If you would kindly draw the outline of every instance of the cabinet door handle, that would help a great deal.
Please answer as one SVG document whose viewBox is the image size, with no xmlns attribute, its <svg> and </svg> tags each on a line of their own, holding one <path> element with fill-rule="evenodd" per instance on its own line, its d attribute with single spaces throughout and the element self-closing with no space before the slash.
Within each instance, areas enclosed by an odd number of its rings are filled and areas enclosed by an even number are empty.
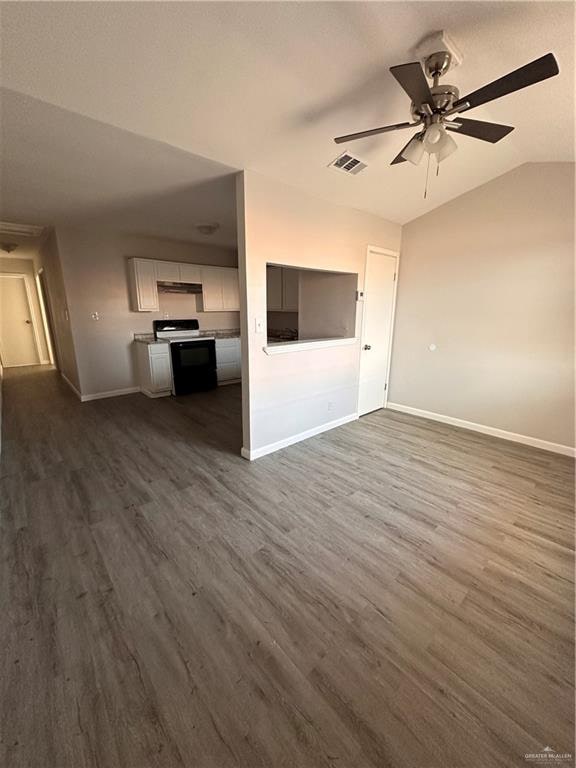
<svg viewBox="0 0 576 768">
<path fill-rule="evenodd" d="M 365 350 L 370 350 L 371 348 L 371 346 L 367 344 L 365 344 L 363 348 Z"/>
</svg>

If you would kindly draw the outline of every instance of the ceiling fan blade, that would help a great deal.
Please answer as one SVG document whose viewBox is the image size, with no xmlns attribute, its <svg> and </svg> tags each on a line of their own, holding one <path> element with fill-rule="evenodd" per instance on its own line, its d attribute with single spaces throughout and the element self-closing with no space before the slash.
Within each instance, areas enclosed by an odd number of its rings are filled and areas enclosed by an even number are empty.
<svg viewBox="0 0 576 768">
<path fill-rule="evenodd" d="M 514 130 L 513 126 L 504 125 L 481 121 L 466 119 L 458 117 L 453 121 L 447 121 L 443 123 L 446 129 L 464 135 L 492 143 L 498 142 Z"/>
<path fill-rule="evenodd" d="M 455 102 L 454 107 L 462 107 L 461 111 L 465 111 L 542 81 L 558 74 L 559 70 L 555 57 L 551 52 L 500 78 L 461 98 Z"/>
<path fill-rule="evenodd" d="M 402 156 L 404 152 L 413 141 L 415 141 L 420 134 L 418 133 L 411 137 L 410 139 L 390 164 L 391 165 L 400 164 L 398 163 L 406 162 L 406 159 Z"/>
<path fill-rule="evenodd" d="M 414 103 L 418 105 L 425 103 L 429 104 L 433 108 L 434 106 L 432 94 L 420 62 L 414 62 L 395 66 L 390 68 L 390 71 Z"/>
<path fill-rule="evenodd" d="M 355 140 L 383 133 L 410 127 L 419 123 L 404 122 L 402 123 L 386 126 L 337 137 L 334 140 L 337 144 Z"/>
</svg>

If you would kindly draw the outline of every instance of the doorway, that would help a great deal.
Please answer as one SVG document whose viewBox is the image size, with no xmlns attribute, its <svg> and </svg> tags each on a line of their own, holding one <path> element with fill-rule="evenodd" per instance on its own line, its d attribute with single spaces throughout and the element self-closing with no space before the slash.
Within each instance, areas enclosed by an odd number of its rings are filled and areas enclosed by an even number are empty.
<svg viewBox="0 0 576 768">
<path fill-rule="evenodd" d="M 369 246 L 367 251 L 364 284 L 358 410 L 360 416 L 384 407 L 387 401 L 397 281 L 399 253 Z"/>
<path fill-rule="evenodd" d="M 31 291 L 26 274 L 0 274 L 0 358 L 4 367 L 11 367 L 37 365 L 42 362 L 41 357 L 37 323 L 32 304 Z"/>
</svg>

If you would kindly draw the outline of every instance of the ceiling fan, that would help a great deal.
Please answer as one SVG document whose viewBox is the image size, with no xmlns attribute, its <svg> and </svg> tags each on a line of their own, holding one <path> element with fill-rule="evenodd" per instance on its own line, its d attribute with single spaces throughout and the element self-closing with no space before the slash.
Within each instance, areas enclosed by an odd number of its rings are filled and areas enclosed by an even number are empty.
<svg viewBox="0 0 576 768">
<path fill-rule="evenodd" d="M 440 84 L 438 79 L 450 69 L 452 57 L 450 52 L 443 50 L 428 56 L 424 62 L 425 72 L 419 61 L 391 67 L 390 71 L 411 99 L 412 122 L 405 122 L 341 136 L 334 139 L 337 144 L 397 130 L 419 126 L 420 130 L 409 141 L 392 161 L 391 166 L 408 160 L 417 166 L 425 153 L 435 154 L 438 164 L 458 148 L 450 133 L 458 133 L 495 144 L 515 129 L 511 126 L 462 118 L 457 115 L 560 73 L 554 54 L 549 53 L 461 98 L 458 89 L 454 85 Z M 431 88 L 427 82 L 426 74 L 434 82 Z"/>
</svg>

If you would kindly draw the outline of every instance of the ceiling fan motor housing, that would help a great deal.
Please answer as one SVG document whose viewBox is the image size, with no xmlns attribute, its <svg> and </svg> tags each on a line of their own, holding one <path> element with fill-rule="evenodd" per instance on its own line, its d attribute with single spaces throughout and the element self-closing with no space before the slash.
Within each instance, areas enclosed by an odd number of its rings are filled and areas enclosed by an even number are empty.
<svg viewBox="0 0 576 768">
<path fill-rule="evenodd" d="M 459 98 L 459 90 L 456 86 L 448 84 L 438 84 L 431 87 L 432 98 L 434 105 L 434 110 L 438 113 L 442 113 L 450 109 Z M 427 103 L 417 104 L 412 101 L 411 108 L 411 113 L 413 120 L 417 120 L 424 119 L 430 115 L 430 110 Z"/>
</svg>

